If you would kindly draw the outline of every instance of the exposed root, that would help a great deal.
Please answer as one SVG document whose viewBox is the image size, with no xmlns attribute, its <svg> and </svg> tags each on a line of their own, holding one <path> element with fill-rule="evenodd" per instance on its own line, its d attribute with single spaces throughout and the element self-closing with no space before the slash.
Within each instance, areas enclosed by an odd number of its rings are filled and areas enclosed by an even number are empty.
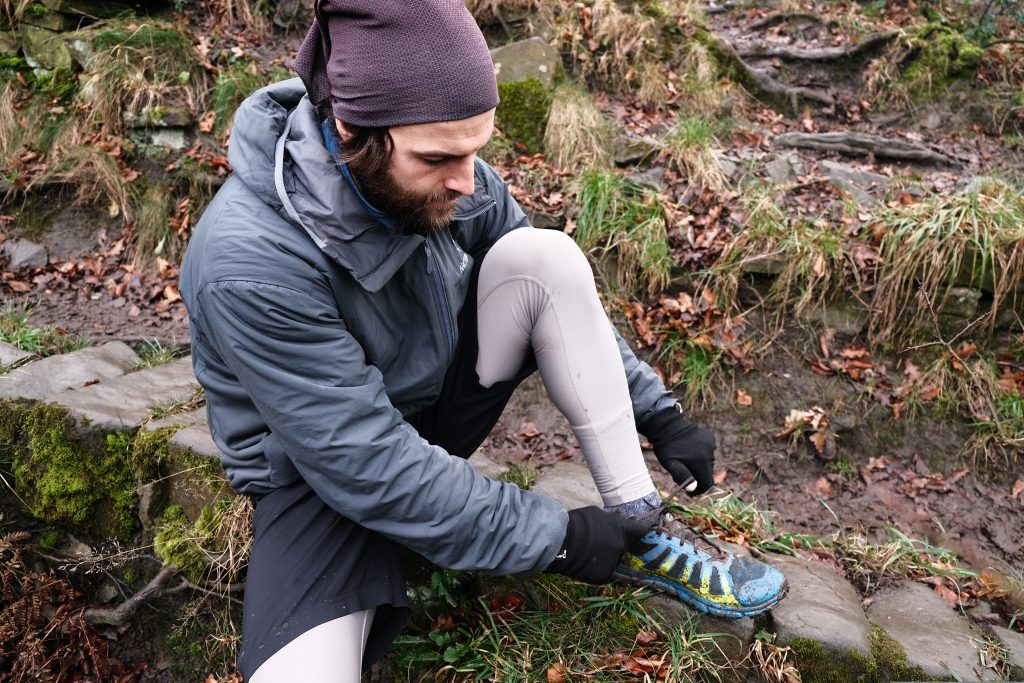
<svg viewBox="0 0 1024 683">
<path fill-rule="evenodd" d="M 815 102 L 827 106 L 834 105 L 834 100 L 829 93 L 799 86 L 788 86 L 777 81 L 761 70 L 756 69 L 745 62 L 730 43 L 712 34 L 706 33 L 708 48 L 719 62 L 730 70 L 733 80 L 744 86 L 755 95 L 774 104 L 787 106 L 793 111 L 800 111 L 800 100 Z"/>
<path fill-rule="evenodd" d="M 838 61 L 858 58 L 864 54 L 882 47 L 900 35 L 900 31 L 890 31 L 873 33 L 854 45 L 842 47 L 832 47 L 812 49 L 801 49 L 788 46 L 778 46 L 759 41 L 736 47 L 737 54 L 745 58 L 778 58 L 796 61 Z"/>
<path fill-rule="evenodd" d="M 793 20 L 809 21 L 815 23 L 825 23 L 821 16 L 813 13 L 797 11 L 783 11 L 769 14 L 761 19 L 750 24 L 747 28 L 748 32 L 763 30 Z"/>
<path fill-rule="evenodd" d="M 133 595 L 115 607 L 92 607 L 84 610 L 83 617 L 86 623 L 93 626 L 99 625 L 122 626 L 131 620 L 141 605 L 151 599 L 189 588 L 187 581 L 178 586 L 167 588 L 166 584 L 175 573 L 175 567 L 166 564 L 161 570 L 148 584 Z"/>
<path fill-rule="evenodd" d="M 793 132 L 776 136 L 773 141 L 777 146 L 804 148 L 838 152 L 852 156 L 875 156 L 895 159 L 943 164 L 954 164 L 953 159 L 921 145 L 899 139 L 886 138 L 870 134 L 851 132 L 807 133 Z"/>
</svg>

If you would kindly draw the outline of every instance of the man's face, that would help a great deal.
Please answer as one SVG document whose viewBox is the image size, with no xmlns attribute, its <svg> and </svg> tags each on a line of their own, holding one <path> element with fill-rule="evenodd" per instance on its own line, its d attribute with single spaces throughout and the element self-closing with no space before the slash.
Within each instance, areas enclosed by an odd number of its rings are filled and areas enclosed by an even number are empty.
<svg viewBox="0 0 1024 683">
<path fill-rule="evenodd" d="M 494 121 L 494 109 L 468 119 L 393 127 L 390 131 L 394 145 L 390 161 L 384 174 L 369 175 L 357 165 L 349 164 L 350 169 L 364 195 L 372 204 L 393 217 L 410 232 L 428 234 L 446 226 L 452 218 L 458 197 L 474 193 L 474 156 L 490 139 Z M 338 121 L 338 127 L 343 139 L 349 135 L 343 123 Z"/>
</svg>

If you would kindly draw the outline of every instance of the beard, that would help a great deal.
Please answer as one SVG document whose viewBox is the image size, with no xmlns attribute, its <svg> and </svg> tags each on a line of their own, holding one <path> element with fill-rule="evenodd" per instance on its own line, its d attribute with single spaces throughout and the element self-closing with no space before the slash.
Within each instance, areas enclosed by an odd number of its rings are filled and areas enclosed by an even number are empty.
<svg viewBox="0 0 1024 683">
<path fill-rule="evenodd" d="M 363 195 L 370 204 L 394 219 L 399 226 L 409 233 L 427 236 L 444 228 L 450 223 L 454 214 L 457 200 L 461 195 L 457 192 L 443 188 L 425 195 L 408 190 L 400 185 L 392 175 L 390 164 L 381 171 L 373 172 L 355 160 L 347 164 Z"/>
</svg>

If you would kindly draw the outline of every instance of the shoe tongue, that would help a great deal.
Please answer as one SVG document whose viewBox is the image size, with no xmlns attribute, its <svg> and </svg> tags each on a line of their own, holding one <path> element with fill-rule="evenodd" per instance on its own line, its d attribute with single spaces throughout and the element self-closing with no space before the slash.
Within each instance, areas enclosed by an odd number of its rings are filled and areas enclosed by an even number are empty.
<svg viewBox="0 0 1024 683">
<path fill-rule="evenodd" d="M 668 512 L 665 512 L 661 517 L 661 526 L 672 535 L 690 543 L 699 551 L 706 553 L 712 556 L 723 556 L 724 552 L 703 535 Z"/>
</svg>

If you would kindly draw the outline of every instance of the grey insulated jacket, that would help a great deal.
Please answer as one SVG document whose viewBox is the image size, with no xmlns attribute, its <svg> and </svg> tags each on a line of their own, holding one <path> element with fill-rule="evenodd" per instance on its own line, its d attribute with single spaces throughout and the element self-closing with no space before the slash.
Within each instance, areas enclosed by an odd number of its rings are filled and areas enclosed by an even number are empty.
<svg viewBox="0 0 1024 683">
<path fill-rule="evenodd" d="M 563 541 L 567 522 L 565 506 L 553 499 L 479 476 L 467 462 L 425 442 L 403 418 L 431 404 L 438 395 L 459 333 L 455 322 L 465 301 L 472 266 L 503 233 L 529 224 L 502 181 L 486 163 L 476 161 L 476 195 L 462 198 L 450 228 L 430 236 L 395 236 L 373 218 L 341 174 L 325 146 L 316 113 L 297 78 L 264 88 L 247 99 L 236 114 L 228 156 L 234 172 L 200 218 L 182 266 L 180 288 L 191 318 L 193 370 L 206 392 L 209 425 L 233 489 L 245 493 L 264 493 L 304 478 L 327 504 L 350 519 L 407 546 L 441 566 L 502 574 L 538 571 L 549 565 Z M 636 415 L 645 415 L 668 393 L 651 369 L 637 360 L 620 339 Z"/>
</svg>

